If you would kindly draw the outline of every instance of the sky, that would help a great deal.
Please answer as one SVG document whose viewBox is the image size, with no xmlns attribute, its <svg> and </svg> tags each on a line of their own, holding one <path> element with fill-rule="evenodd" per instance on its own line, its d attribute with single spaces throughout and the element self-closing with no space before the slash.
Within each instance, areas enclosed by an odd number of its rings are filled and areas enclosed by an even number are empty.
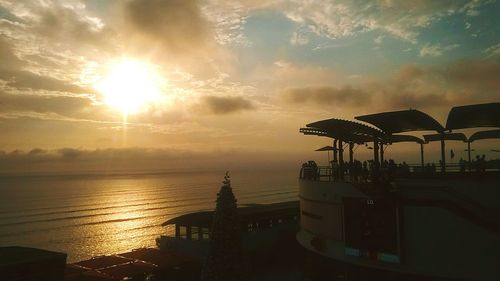
<svg viewBox="0 0 500 281">
<path fill-rule="evenodd" d="M 295 167 L 308 158 L 325 158 L 313 150 L 330 143 L 329 139 L 298 134 L 299 128 L 310 122 L 334 117 L 352 120 L 357 115 L 412 108 L 422 110 L 444 124 L 452 106 L 500 101 L 500 5 L 499 1 L 422 0 L 410 1 L 382 0 L 376 1 L 354 0 L 323 1 L 219 0 L 141 0 L 119 1 L 91 0 L 0 0 L 0 169 L 5 173 L 40 171 L 104 171 L 138 169 L 211 169 Z M 403 145 L 391 149 L 393 155 L 415 160 L 419 153 L 418 147 Z M 359 148 L 359 157 L 369 157 L 369 152 Z M 454 144 L 458 152 L 464 144 Z M 430 153 L 437 148 L 429 144 Z"/>
</svg>

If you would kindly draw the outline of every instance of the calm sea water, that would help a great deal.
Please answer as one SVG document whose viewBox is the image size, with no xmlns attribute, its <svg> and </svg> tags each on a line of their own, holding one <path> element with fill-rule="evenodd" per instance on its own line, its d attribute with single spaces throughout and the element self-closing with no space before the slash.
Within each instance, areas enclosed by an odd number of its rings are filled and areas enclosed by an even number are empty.
<svg viewBox="0 0 500 281">
<path fill-rule="evenodd" d="M 155 246 L 155 238 L 170 231 L 160 224 L 175 216 L 199 210 L 212 210 L 215 205 L 216 194 L 220 187 L 224 173 L 205 172 L 207 173 L 185 173 L 97 176 L 54 176 L 0 177 L 0 246 L 20 245 L 36 247 L 68 253 L 68 261 L 73 262 L 99 255 L 119 253 L 140 247 L 148 247 Z M 254 203 L 268 203 L 292 200 L 296 200 L 298 191 L 297 172 L 236 172 L 231 174 L 233 190 L 239 205 Z"/>
</svg>

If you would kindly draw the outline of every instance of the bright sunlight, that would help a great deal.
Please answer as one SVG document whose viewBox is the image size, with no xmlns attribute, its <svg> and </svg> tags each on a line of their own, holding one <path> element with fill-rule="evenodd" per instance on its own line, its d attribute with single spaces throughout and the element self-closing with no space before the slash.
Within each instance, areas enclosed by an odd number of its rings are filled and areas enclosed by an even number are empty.
<svg viewBox="0 0 500 281">
<path fill-rule="evenodd" d="M 113 108 L 120 110 L 125 119 L 127 115 L 132 114 L 144 109 L 149 105 L 160 99 L 160 78 L 153 66 L 145 62 L 135 60 L 125 59 L 110 65 L 107 75 L 95 85 L 95 88 L 102 93 L 106 104 Z"/>
</svg>

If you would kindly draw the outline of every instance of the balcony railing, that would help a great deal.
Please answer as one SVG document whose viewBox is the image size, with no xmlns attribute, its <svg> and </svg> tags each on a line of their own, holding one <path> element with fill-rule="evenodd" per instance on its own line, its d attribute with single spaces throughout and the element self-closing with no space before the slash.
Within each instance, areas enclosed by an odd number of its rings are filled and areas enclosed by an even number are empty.
<svg viewBox="0 0 500 281">
<path fill-rule="evenodd" d="M 375 170 L 373 167 L 367 168 L 351 168 L 347 163 L 342 167 L 321 166 L 307 165 L 303 166 L 300 171 L 300 179 L 316 181 L 324 181 L 365 183 L 385 181 L 391 181 L 396 178 L 411 178 L 420 177 L 424 178 L 443 177 L 462 177 L 493 176 L 497 177 L 500 176 L 500 165 L 497 163 L 488 163 L 482 166 L 462 164 L 456 163 L 446 164 L 444 172 L 439 164 L 428 164 L 422 167 L 420 164 L 412 164 L 389 167 L 381 167 Z"/>
</svg>

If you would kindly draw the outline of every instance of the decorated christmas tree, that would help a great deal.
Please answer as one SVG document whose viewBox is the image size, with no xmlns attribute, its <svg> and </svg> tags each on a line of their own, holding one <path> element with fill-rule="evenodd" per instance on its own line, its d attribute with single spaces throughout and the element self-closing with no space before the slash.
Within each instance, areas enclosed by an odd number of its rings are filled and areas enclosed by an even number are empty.
<svg viewBox="0 0 500 281">
<path fill-rule="evenodd" d="M 241 244 L 242 236 L 237 210 L 236 200 L 232 191 L 229 174 L 226 172 L 222 186 L 217 196 L 216 207 L 212 225 L 209 250 L 202 269 L 201 276 L 201 281 L 236 281 L 243 280 L 244 272 L 244 267 Z"/>
</svg>

